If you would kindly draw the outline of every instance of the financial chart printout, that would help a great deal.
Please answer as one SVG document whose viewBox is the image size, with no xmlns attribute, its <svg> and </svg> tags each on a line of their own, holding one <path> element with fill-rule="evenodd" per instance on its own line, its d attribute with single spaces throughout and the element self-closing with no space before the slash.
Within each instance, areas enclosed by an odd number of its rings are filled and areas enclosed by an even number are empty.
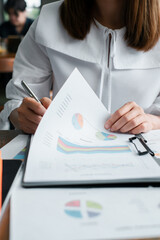
<svg viewBox="0 0 160 240">
<path fill-rule="evenodd" d="M 53 188 L 35 188 L 29 189 L 19 188 L 12 194 L 11 201 L 11 225 L 10 230 L 11 240 L 21 240 L 36 239 L 40 240 L 44 239 L 69 240 L 95 240 L 99 239 L 103 240 L 110 239 L 127 239 L 154 238 L 160 236 L 160 192 L 159 188 L 85 188 L 76 188 L 72 189 L 66 188 L 61 188 L 57 189 Z"/>
<path fill-rule="evenodd" d="M 104 128 L 105 121 L 111 116 L 107 110 L 85 80 L 78 70 L 75 69 L 52 102 L 45 114 L 36 132 L 31 145 L 28 157 L 24 181 L 29 182 L 75 182 L 115 180 L 124 179 L 141 179 L 159 177 L 160 173 L 159 166 L 150 155 L 138 156 L 134 148 L 129 143 L 128 138 L 133 135 L 113 133 Z"/>
</svg>

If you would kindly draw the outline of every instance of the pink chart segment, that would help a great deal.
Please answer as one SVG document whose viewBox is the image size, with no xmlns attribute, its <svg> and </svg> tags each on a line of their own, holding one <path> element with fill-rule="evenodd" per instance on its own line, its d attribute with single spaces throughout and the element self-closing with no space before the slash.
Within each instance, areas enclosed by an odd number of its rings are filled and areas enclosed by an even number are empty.
<svg viewBox="0 0 160 240">
<path fill-rule="evenodd" d="M 58 151 L 65 154 L 74 154 L 78 153 L 82 154 L 86 154 L 107 153 L 118 153 L 131 152 L 131 151 L 127 145 L 113 146 L 83 146 L 75 144 L 72 143 L 66 140 L 61 137 L 58 138 L 57 149 Z"/>
</svg>

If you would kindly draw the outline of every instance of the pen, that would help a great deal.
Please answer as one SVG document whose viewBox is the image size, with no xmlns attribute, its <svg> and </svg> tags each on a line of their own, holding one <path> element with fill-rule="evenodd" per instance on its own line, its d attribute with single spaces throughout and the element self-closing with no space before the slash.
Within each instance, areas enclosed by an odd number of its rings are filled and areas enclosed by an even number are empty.
<svg viewBox="0 0 160 240">
<path fill-rule="evenodd" d="M 41 103 L 39 99 L 37 97 L 25 82 L 24 82 L 22 79 L 21 84 L 25 91 L 30 97 L 34 98 L 37 102 Z"/>
</svg>

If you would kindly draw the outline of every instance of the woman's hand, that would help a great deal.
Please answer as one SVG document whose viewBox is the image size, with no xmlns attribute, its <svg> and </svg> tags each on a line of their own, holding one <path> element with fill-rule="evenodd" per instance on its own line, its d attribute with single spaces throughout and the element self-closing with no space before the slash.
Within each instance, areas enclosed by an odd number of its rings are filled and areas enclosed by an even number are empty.
<svg viewBox="0 0 160 240">
<path fill-rule="evenodd" d="M 24 98 L 22 103 L 18 109 L 16 109 L 17 114 L 16 112 L 17 117 L 16 118 L 14 112 L 13 114 L 14 116 L 11 114 L 10 118 L 13 124 L 20 129 L 25 132 L 30 134 L 34 134 L 42 118 L 45 113 L 51 102 L 51 99 L 47 98 L 43 98 L 40 100 L 42 104 L 38 103 L 35 99 L 27 97 L 28 98 Z M 18 121 L 17 123 L 15 122 Z M 13 118 L 13 122 L 12 120 Z"/>
<path fill-rule="evenodd" d="M 159 125 L 160 125 L 160 121 L 159 117 L 153 115 L 147 114 L 144 113 L 143 109 L 134 102 L 128 102 L 114 113 L 110 118 L 106 121 L 105 126 L 106 129 L 109 129 L 114 132 L 129 133 L 134 134 L 138 134 L 143 132 L 147 132 L 153 129 L 156 129 L 156 127 L 154 127 L 154 124 L 157 120 Z"/>
</svg>

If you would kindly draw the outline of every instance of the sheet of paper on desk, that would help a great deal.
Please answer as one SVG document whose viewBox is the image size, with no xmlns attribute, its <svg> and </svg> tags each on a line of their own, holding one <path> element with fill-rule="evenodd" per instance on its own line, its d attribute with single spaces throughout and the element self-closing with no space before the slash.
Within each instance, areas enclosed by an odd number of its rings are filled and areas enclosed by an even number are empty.
<svg viewBox="0 0 160 240">
<path fill-rule="evenodd" d="M 150 155 L 138 156 L 136 151 L 129 144 L 128 139 L 131 135 L 112 133 L 104 129 L 104 124 L 109 115 L 107 110 L 76 68 L 67 80 L 51 104 L 43 118 L 35 134 L 31 148 L 30 148 L 24 180 L 26 182 L 39 182 L 62 181 L 71 181 L 104 180 L 157 177 L 160 177 L 160 168 Z"/>
<path fill-rule="evenodd" d="M 4 160 L 11 159 L 24 159 L 25 149 L 27 145 L 28 137 L 28 135 L 22 134 L 19 135 L 12 140 L 2 148 L 1 149 L 2 155 L 2 159 L 6 159 Z"/>
<path fill-rule="evenodd" d="M 150 147 L 155 154 L 155 157 L 160 159 L 160 130 L 155 130 L 151 131 L 145 134 L 143 134 L 144 137 L 147 141 L 148 146 Z"/>
<path fill-rule="evenodd" d="M 51 188 L 49 189 L 20 189 L 15 191 L 12 195 L 11 201 L 10 234 L 10 239 L 13 240 L 45 239 L 68 240 L 85 240 L 116 239 L 120 239 L 158 237 L 160 236 L 160 190 L 152 188 L 121 188 L 73 189 L 62 189 L 56 190 Z"/>
</svg>

